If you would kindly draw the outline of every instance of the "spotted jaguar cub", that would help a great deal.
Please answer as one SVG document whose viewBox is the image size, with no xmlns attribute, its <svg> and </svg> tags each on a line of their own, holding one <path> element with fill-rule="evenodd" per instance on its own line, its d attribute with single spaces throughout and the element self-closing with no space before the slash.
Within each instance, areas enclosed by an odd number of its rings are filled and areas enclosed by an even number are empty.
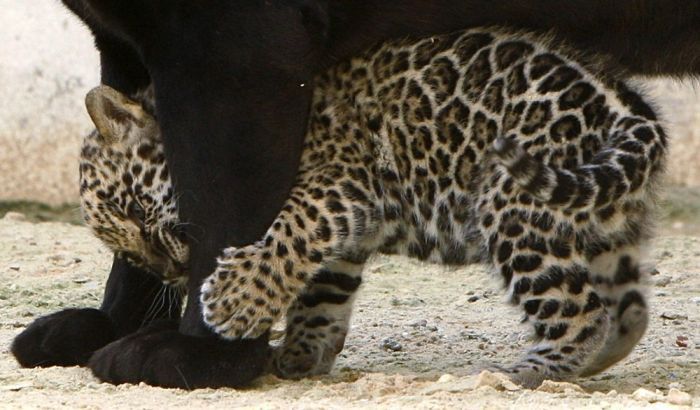
<svg viewBox="0 0 700 410">
<path fill-rule="evenodd" d="M 653 110 L 603 61 L 581 57 L 547 38 L 495 29 L 480 29 L 425 39 L 388 42 L 334 68 L 316 78 L 313 105 L 297 182 L 279 215 L 258 244 L 223 250 L 216 271 L 203 283 L 201 299 L 205 321 L 224 338 L 258 337 L 286 313 L 287 327 L 284 343 L 275 353 L 274 364 L 279 373 L 287 378 L 327 372 L 344 343 L 353 302 L 366 260 L 375 252 L 400 254 L 451 265 L 486 262 L 503 278 L 510 303 L 520 307 L 534 331 L 535 340 L 518 363 L 500 368 L 525 386 L 536 386 L 545 378 L 560 380 L 597 373 L 625 357 L 644 334 L 648 316 L 640 263 L 642 247 L 648 238 L 658 177 L 663 167 L 667 140 Z M 132 180 L 112 172 L 112 184 L 129 186 Z M 123 123 L 139 116 L 112 116 Z M 173 211 L 164 212 L 163 220 L 172 221 Z M 129 158 L 137 165 L 144 157 L 133 155 Z M 156 184 L 168 184 L 167 179 L 155 178 Z"/>
<path fill-rule="evenodd" d="M 149 112 L 153 98 L 147 93 L 137 97 L 143 103 L 138 103 L 107 87 L 97 87 L 86 96 L 86 107 L 97 129 L 85 138 L 80 155 L 80 193 L 83 218 L 97 236 L 113 251 L 124 254 L 131 262 L 160 276 L 166 284 L 183 285 L 186 278 L 184 267 L 189 255 L 184 229 L 178 222 L 176 203 L 172 185 L 169 175 L 157 122 Z"/>
</svg>

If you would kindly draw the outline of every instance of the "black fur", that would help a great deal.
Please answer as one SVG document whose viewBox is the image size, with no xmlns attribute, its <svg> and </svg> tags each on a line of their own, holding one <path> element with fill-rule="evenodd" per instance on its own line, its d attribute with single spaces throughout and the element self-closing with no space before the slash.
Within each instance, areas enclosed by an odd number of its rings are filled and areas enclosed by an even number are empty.
<svg viewBox="0 0 700 410">
<path fill-rule="evenodd" d="M 554 30 L 576 46 L 607 54 L 634 73 L 679 75 L 700 73 L 700 3 L 684 0 L 573 0 L 556 2 L 549 0 L 402 0 L 398 1 L 376 0 L 213 0 L 191 1 L 161 0 L 62 0 L 91 27 L 102 55 L 102 82 L 128 94 L 152 81 L 155 87 L 157 112 L 174 181 L 181 195 L 180 216 L 193 226 L 188 307 L 179 330 L 186 335 L 206 335 L 198 302 L 200 281 L 214 270 L 214 259 L 225 246 L 246 244 L 258 239 L 282 205 L 294 180 L 306 125 L 312 74 L 385 38 L 408 35 L 425 35 L 480 25 L 505 25 L 538 30 Z M 192 370 L 204 372 L 191 386 L 232 385 L 257 372 L 226 375 L 216 363 L 231 363 L 230 350 L 240 353 L 244 346 L 209 339 L 211 354 L 195 349 L 200 340 L 163 330 L 172 340 L 165 345 L 151 332 L 109 346 L 92 360 L 91 367 L 104 380 L 145 380 L 165 385 L 177 385 L 173 367 L 159 368 L 158 378 L 150 379 L 138 373 L 142 362 L 162 358 L 169 350 L 197 354 Z M 123 285 L 117 283 L 119 276 L 113 268 L 105 295 L 107 301 L 115 291 L 122 295 L 112 306 L 128 329 L 139 321 L 122 320 L 150 300 L 119 291 Z M 117 358 L 124 367 L 118 378 L 103 369 Z M 247 344 L 251 358 L 266 354 L 266 344 Z M 131 353 L 142 343 L 148 355 Z M 31 342 L 39 345 L 41 337 Z"/>
<path fill-rule="evenodd" d="M 672 76 L 700 75 L 700 3 L 683 0 L 572 0 L 563 1 L 541 0 L 401 0 L 393 1 L 371 0 L 336 1 L 330 0 L 331 31 L 328 54 L 340 58 L 344 58 L 381 39 L 406 35 L 426 35 L 469 27 L 492 25 L 503 25 L 533 31 L 551 31 L 576 47 L 596 53 L 607 54 L 632 74 Z"/>
<path fill-rule="evenodd" d="M 99 309 L 67 309 L 39 318 L 15 338 L 10 350 L 22 367 L 37 367 L 85 365 L 93 352 L 121 337 L 134 332 L 141 326 L 151 320 L 164 319 L 178 319 L 181 309 L 181 301 L 177 299 L 167 300 L 163 309 L 149 312 L 151 306 L 161 306 L 160 291 L 163 286 L 154 276 L 130 266 L 125 260 L 115 257 L 107 285 L 102 305 Z"/>
<path fill-rule="evenodd" d="M 85 308 L 86 309 L 67 309 L 37 319 L 26 329 L 15 338 L 11 347 L 11 351 L 22 367 L 40 367 L 85 365 L 93 352 L 116 339 L 116 334 L 111 320 L 101 310 Z"/>
<path fill-rule="evenodd" d="M 254 340 L 249 340 L 237 343 L 223 343 L 218 339 L 210 337 L 187 336 L 177 331 L 177 323 L 162 321 L 116 341 L 95 352 L 88 365 L 95 376 L 104 381 L 115 384 L 129 383 L 136 384 L 142 381 L 155 386 L 186 389 L 225 387 L 243 387 L 262 374 L 266 367 L 269 348 L 267 336 Z"/>
</svg>

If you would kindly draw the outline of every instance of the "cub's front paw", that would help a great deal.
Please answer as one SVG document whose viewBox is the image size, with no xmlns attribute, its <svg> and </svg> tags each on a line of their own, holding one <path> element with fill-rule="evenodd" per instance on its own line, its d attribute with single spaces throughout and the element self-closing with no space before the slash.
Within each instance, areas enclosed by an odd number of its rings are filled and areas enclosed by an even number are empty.
<svg viewBox="0 0 700 410">
<path fill-rule="evenodd" d="M 204 321 L 217 333 L 229 339 L 246 338 L 256 338 L 268 331 L 272 324 L 279 320 L 293 302 L 297 288 L 286 286 L 284 272 L 279 272 L 264 260 L 258 260 L 256 250 L 249 251 L 245 248 L 227 252 L 225 258 L 218 260 L 218 269 L 203 282 L 200 301 L 203 307 Z"/>
<path fill-rule="evenodd" d="M 142 382 L 155 386 L 186 389 L 246 386 L 263 373 L 268 361 L 269 349 L 267 336 L 255 340 L 235 341 L 226 341 L 216 337 L 199 337 L 184 335 L 167 326 L 156 326 L 141 331 L 114 342 L 97 351 L 90 360 L 89 366 L 95 376 L 105 382 L 116 384 L 129 383 L 136 384 Z"/>
<path fill-rule="evenodd" d="M 10 350 L 22 367 L 70 366 L 85 365 L 93 352 L 117 338 L 112 322 L 108 316 L 100 310 L 86 308 L 82 309 L 68 309 L 38 318 L 14 339 Z"/>
</svg>

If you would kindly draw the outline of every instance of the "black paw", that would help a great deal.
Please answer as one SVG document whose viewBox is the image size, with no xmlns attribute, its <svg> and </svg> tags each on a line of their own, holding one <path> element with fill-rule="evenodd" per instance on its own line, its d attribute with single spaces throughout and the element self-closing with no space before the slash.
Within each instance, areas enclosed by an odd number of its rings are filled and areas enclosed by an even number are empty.
<svg viewBox="0 0 700 410">
<path fill-rule="evenodd" d="M 248 385 L 264 372 L 270 353 L 267 335 L 254 340 L 228 341 L 214 337 L 198 337 L 181 334 L 171 326 L 155 325 L 116 341 L 95 352 L 88 365 L 96 377 L 105 382 L 116 384 L 129 383 L 136 384 L 142 382 L 156 386 L 187 389 L 214 387 L 242 387 Z"/>
<path fill-rule="evenodd" d="M 22 367 L 40 367 L 85 365 L 94 351 L 106 345 L 117 338 L 111 321 L 105 313 L 96 309 L 68 309 L 38 318 L 14 339 L 10 350 Z"/>
</svg>

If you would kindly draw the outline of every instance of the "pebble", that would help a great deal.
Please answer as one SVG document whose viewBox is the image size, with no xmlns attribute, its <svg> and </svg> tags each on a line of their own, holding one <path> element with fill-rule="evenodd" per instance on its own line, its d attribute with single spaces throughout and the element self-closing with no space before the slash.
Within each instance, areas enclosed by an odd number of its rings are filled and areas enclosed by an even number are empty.
<svg viewBox="0 0 700 410">
<path fill-rule="evenodd" d="M 660 317 L 663 319 L 672 320 L 687 320 L 688 316 L 684 314 L 676 313 L 671 313 L 663 312 Z"/>
<path fill-rule="evenodd" d="M 10 211 L 5 214 L 3 218 L 4 220 L 13 221 L 26 221 L 26 217 L 24 214 L 17 212 Z"/>
<path fill-rule="evenodd" d="M 12 264 L 14 265 L 10 265 L 9 268 L 10 269 L 15 271 L 19 271 L 20 270 L 20 266 L 16 264 Z"/>
<path fill-rule="evenodd" d="M 468 298 L 468 302 L 472 303 L 477 301 L 479 300 L 479 296 L 475 296 L 477 295 L 473 296 L 472 296 Z"/>
<path fill-rule="evenodd" d="M 25 389 L 34 387 L 34 384 L 31 382 L 19 382 L 21 383 L 12 384 L 8 385 L 0 386 L 0 391 L 19 391 Z"/>
<path fill-rule="evenodd" d="M 687 348 L 688 346 L 688 338 L 689 337 L 680 335 L 678 336 L 677 337 L 675 343 L 678 347 Z"/>
<path fill-rule="evenodd" d="M 572 383 L 562 382 L 557 382 L 549 380 L 545 380 L 536 390 L 541 392 L 554 393 L 568 393 L 572 392 L 581 393 L 586 393 L 581 387 L 577 385 Z"/>
<path fill-rule="evenodd" d="M 475 388 L 488 387 L 492 388 L 498 391 L 516 391 L 521 390 L 521 387 L 512 382 L 505 374 L 499 373 L 494 373 L 486 370 L 481 372 L 478 376 Z"/>
<path fill-rule="evenodd" d="M 639 401 L 644 401 L 650 403 L 652 403 L 663 400 L 662 396 L 656 393 L 649 390 L 642 388 L 638 388 L 632 395 L 632 399 Z"/>
<path fill-rule="evenodd" d="M 456 378 L 453 375 L 449 374 L 444 374 L 440 376 L 440 378 L 436 381 L 439 383 L 447 383 L 452 381 Z"/>
<path fill-rule="evenodd" d="M 654 285 L 660 287 L 665 287 L 671 283 L 671 277 L 669 276 L 661 276 L 654 281 Z"/>
<path fill-rule="evenodd" d="M 682 406 L 689 406 L 693 404 L 692 396 L 688 393 L 687 393 L 675 388 L 671 388 L 665 400 L 670 404 Z"/>
<path fill-rule="evenodd" d="M 412 327 L 425 327 L 427 324 L 427 320 L 425 319 L 421 319 L 408 324 Z"/>
<path fill-rule="evenodd" d="M 700 304 L 700 297 L 694 297 L 690 299 L 691 302 L 696 304 Z"/>
<path fill-rule="evenodd" d="M 381 347 L 388 350 L 393 351 L 401 351 L 403 347 L 399 342 L 393 339 L 389 338 L 382 340 L 382 342 Z"/>
</svg>

